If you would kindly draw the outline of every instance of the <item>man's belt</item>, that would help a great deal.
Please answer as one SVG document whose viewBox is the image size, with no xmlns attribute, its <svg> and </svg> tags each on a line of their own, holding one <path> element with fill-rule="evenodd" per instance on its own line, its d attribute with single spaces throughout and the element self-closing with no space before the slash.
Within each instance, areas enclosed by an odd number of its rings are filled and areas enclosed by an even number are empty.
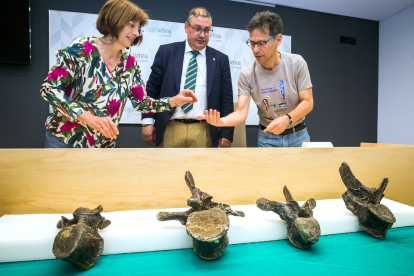
<svg viewBox="0 0 414 276">
<path fill-rule="evenodd" d="M 287 129 L 283 132 L 277 135 L 283 135 L 281 136 L 287 135 L 293 133 L 293 129 L 296 132 L 301 130 L 307 127 L 306 126 L 302 121 L 301 123 L 289 129 Z M 266 127 L 261 124 L 259 124 L 261 130 L 264 130 Z"/>
<path fill-rule="evenodd" d="M 189 119 L 173 119 L 172 121 L 180 122 L 186 124 L 199 123 L 203 123 L 207 121 L 205 120 Z"/>
</svg>

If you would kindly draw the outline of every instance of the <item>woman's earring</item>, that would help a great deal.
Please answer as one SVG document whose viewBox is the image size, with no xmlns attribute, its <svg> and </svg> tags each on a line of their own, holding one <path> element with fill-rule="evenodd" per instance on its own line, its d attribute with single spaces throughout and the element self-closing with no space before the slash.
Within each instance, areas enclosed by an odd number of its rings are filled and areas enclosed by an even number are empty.
<svg viewBox="0 0 414 276">
<path fill-rule="evenodd" d="M 111 34 L 109 38 L 111 42 L 112 42 L 114 38 L 113 37 Z"/>
</svg>

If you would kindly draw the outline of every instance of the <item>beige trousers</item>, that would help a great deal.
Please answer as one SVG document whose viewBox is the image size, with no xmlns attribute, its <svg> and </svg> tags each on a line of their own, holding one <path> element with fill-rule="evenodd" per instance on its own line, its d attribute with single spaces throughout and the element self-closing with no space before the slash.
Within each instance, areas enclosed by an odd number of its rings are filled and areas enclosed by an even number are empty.
<svg viewBox="0 0 414 276">
<path fill-rule="evenodd" d="M 168 123 L 165 130 L 162 141 L 159 147 L 166 148 L 204 148 L 212 146 L 210 131 L 207 122 L 203 121 L 199 123 L 194 123 L 188 124 L 177 121 L 170 120 Z"/>
</svg>

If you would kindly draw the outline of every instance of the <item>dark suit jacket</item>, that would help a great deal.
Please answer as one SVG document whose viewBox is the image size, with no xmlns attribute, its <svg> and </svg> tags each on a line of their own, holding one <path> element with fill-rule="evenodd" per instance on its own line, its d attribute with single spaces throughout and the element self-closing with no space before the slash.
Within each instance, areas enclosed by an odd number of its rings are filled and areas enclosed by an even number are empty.
<svg viewBox="0 0 414 276">
<path fill-rule="evenodd" d="M 157 99 L 167 97 L 173 97 L 179 93 L 183 64 L 185 48 L 185 41 L 183 42 L 178 42 L 160 46 L 154 60 L 152 67 L 152 71 L 146 86 L 147 96 Z M 207 46 L 206 51 L 207 83 L 207 109 L 215 109 L 219 111 L 223 117 L 233 112 L 233 96 L 230 69 L 228 56 L 212 48 Z M 143 114 L 142 118 L 155 118 L 156 138 L 155 146 L 159 145 L 167 124 L 173 114 L 174 111 L 151 114 Z M 213 147 L 218 147 L 218 138 L 226 138 L 231 141 L 233 140 L 234 127 L 228 127 L 218 128 L 210 125 L 210 130 Z"/>
</svg>

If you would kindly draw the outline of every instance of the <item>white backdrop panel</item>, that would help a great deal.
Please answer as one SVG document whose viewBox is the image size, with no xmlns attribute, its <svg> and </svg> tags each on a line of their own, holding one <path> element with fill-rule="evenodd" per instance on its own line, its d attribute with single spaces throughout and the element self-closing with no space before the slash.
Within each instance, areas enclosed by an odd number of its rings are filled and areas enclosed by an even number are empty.
<svg viewBox="0 0 414 276">
<path fill-rule="evenodd" d="M 97 37 L 101 36 L 96 27 L 97 14 L 91 14 L 72 12 L 68 12 L 49 10 L 49 67 L 53 66 L 57 60 L 55 54 L 58 49 L 66 48 L 76 37 Z M 151 66 L 154 60 L 155 55 L 160 45 L 186 40 L 186 34 L 184 30 L 184 23 L 179 23 L 162 21 L 150 20 L 148 25 L 143 28 L 145 38 L 139 47 L 131 47 L 131 54 L 135 56 L 141 68 L 143 80 L 147 81 L 151 72 Z M 238 97 L 237 88 L 237 82 L 239 74 L 242 68 L 246 67 L 254 61 L 254 57 L 250 49 L 245 43 L 249 36 L 247 31 L 243 30 L 217 27 L 213 27 L 214 31 L 210 38 L 209 45 L 210 46 L 224 53 L 229 56 L 233 90 L 233 101 L 237 102 Z M 120 122 L 130 124 L 141 123 L 141 113 L 134 111 L 129 99 Z M 258 125 L 259 119 L 255 103 L 251 101 L 249 112 L 246 122 L 247 125 Z M 282 45 L 278 48 L 280 52 L 291 53 L 291 37 L 283 35 Z"/>
</svg>

